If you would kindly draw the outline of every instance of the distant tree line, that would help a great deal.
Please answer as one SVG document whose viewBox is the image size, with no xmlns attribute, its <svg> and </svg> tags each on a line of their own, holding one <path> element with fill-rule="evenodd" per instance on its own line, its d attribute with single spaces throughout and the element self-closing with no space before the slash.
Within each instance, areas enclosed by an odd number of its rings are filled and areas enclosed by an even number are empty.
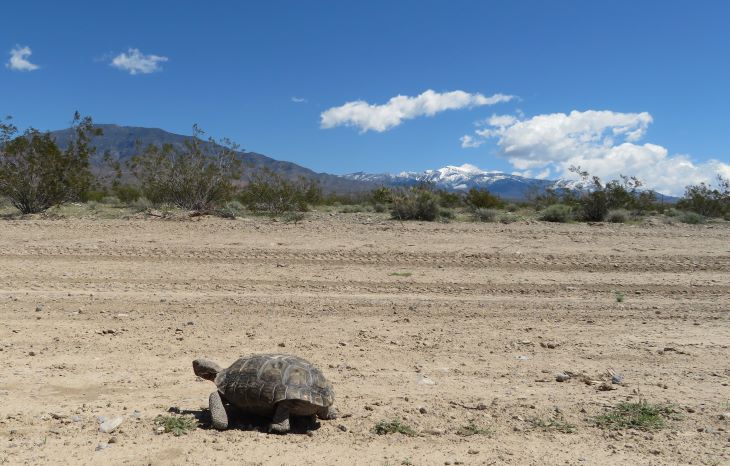
<svg viewBox="0 0 730 466">
<path fill-rule="evenodd" d="M 510 203 L 484 189 L 473 188 L 465 192 L 452 192 L 439 189 L 429 182 L 406 188 L 379 187 L 369 192 L 348 195 L 324 194 L 317 181 L 305 178 L 289 179 L 266 168 L 248 172 L 247 182 L 243 181 L 244 170 L 238 152 L 239 147 L 228 139 L 218 140 L 207 138 L 199 127 L 193 125 L 193 134 L 182 146 L 169 144 L 138 146 L 135 155 L 123 164 L 108 154 L 103 154 L 108 169 L 103 176 L 93 174 L 90 161 L 96 152 L 91 139 L 102 134 L 89 116 L 83 117 L 77 111 L 73 118 L 71 139 L 63 150 L 49 133 L 31 128 L 20 133 L 9 117 L 0 122 L 0 194 L 23 214 L 38 213 L 63 203 L 97 201 L 111 197 L 126 205 L 143 201 L 151 206 L 171 205 L 182 209 L 233 216 L 243 209 L 274 215 L 305 211 L 315 205 L 362 205 L 376 212 L 390 212 L 392 218 L 400 220 L 447 221 L 455 217 L 458 210 L 478 221 L 511 221 L 519 209 L 533 209 L 541 219 L 549 221 L 622 221 L 651 212 L 677 213 L 677 209 L 693 215 L 686 218 L 700 221 L 706 217 L 730 219 L 730 181 L 719 175 L 714 186 L 703 183 L 687 186 L 684 195 L 676 205 L 664 204 L 652 191 L 643 189 L 641 181 L 634 177 L 621 175 L 619 179 L 604 181 L 577 167 L 570 169 L 582 179 L 575 189 L 556 188 L 531 192 L 527 200 Z"/>
</svg>

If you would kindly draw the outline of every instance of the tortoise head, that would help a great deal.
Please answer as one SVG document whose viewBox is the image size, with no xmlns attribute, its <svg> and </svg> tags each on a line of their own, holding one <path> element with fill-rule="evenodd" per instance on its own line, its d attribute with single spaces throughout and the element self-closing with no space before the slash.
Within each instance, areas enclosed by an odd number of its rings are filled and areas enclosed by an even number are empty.
<svg viewBox="0 0 730 466">
<path fill-rule="evenodd" d="M 195 374 L 200 377 L 204 379 L 213 381 L 221 370 L 221 367 L 216 363 L 206 359 L 200 359 L 193 360 L 193 369 Z"/>
</svg>

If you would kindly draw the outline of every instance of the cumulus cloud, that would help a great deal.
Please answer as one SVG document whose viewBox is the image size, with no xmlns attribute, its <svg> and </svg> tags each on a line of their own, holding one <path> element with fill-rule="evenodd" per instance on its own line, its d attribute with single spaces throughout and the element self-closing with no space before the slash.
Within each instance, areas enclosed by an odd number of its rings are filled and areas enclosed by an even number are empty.
<svg viewBox="0 0 730 466">
<path fill-rule="evenodd" d="M 154 55 L 145 55 L 138 49 L 134 48 L 130 48 L 126 53 L 122 53 L 113 58 L 111 65 L 117 68 L 128 72 L 133 75 L 140 74 L 147 74 L 163 70 L 160 64 L 169 60 L 167 57 Z"/>
<path fill-rule="evenodd" d="M 32 71 L 36 70 L 40 67 L 32 63 L 28 60 L 33 51 L 28 46 L 22 47 L 18 45 L 10 51 L 10 58 L 6 65 L 10 70 L 19 71 Z"/>
<path fill-rule="evenodd" d="M 730 177 L 730 165 L 714 160 L 698 163 L 694 162 L 686 155 L 669 155 L 668 150 L 662 146 L 650 143 L 638 144 L 653 120 L 649 113 L 624 113 L 588 110 L 584 112 L 574 111 L 569 114 L 561 113 L 539 115 L 529 118 L 520 118 L 509 115 L 495 115 L 483 122 L 473 135 L 462 137 L 462 147 L 473 147 L 490 139 L 495 139 L 498 147 L 498 154 L 506 158 L 522 174 L 530 174 L 534 170 L 542 170 L 539 175 L 553 174 L 570 179 L 574 175 L 568 170 L 572 166 L 579 166 L 584 170 L 605 180 L 617 178 L 619 174 L 636 176 L 651 188 L 668 194 L 681 195 L 686 185 L 704 182 L 713 183 L 718 173 L 725 177 Z"/>
<path fill-rule="evenodd" d="M 330 108 L 321 114 L 321 128 L 331 128 L 339 126 L 353 126 L 359 128 L 361 132 L 373 131 L 380 132 L 386 131 L 400 125 L 403 121 L 421 116 L 432 116 L 439 112 L 495 104 L 512 100 L 515 96 L 499 94 L 487 97 L 479 93 L 472 94 L 460 90 L 449 92 L 439 93 L 432 90 L 428 90 L 417 96 L 413 97 L 399 95 L 390 99 L 386 104 L 376 105 L 360 100 L 346 103 L 342 106 Z"/>
</svg>

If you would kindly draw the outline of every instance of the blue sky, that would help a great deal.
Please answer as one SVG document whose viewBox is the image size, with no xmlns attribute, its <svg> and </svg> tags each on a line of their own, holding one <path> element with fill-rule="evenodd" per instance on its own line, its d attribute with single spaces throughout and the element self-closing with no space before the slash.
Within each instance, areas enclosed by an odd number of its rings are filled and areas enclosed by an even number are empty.
<svg viewBox="0 0 730 466">
<path fill-rule="evenodd" d="M 576 163 L 606 178 L 631 170 L 656 187 L 677 193 L 686 182 L 708 180 L 717 172 L 730 176 L 730 150 L 726 141 L 730 119 L 730 2 L 720 1 L 355 1 L 188 2 L 184 1 L 66 2 L 28 0 L 3 4 L 3 26 L 0 30 L 0 113 L 13 115 L 18 125 L 50 129 L 65 127 L 76 109 L 102 123 L 157 127 L 187 135 L 195 122 L 215 137 L 228 136 L 247 149 L 330 173 L 418 170 L 468 163 L 484 168 L 554 178 L 564 175 L 569 164 Z"/>
</svg>

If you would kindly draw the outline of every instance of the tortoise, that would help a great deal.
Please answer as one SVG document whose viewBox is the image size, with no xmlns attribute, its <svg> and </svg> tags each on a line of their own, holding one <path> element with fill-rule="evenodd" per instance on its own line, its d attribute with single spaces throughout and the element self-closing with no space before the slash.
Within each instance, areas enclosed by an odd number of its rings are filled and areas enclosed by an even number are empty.
<svg viewBox="0 0 730 466">
<path fill-rule="evenodd" d="M 223 403 L 227 402 L 250 414 L 272 418 L 268 432 L 285 433 L 290 430 L 290 415 L 310 416 L 313 421 L 317 417 L 324 420 L 335 419 L 338 414 L 333 406 L 334 398 L 334 390 L 321 371 L 309 362 L 296 356 L 281 354 L 253 354 L 239 359 L 226 369 L 207 359 L 197 359 L 193 361 L 193 370 L 197 376 L 214 382 L 218 389 L 209 395 L 209 404 L 212 420 L 212 425 L 215 429 L 224 430 L 228 428 L 228 417 Z"/>
</svg>

